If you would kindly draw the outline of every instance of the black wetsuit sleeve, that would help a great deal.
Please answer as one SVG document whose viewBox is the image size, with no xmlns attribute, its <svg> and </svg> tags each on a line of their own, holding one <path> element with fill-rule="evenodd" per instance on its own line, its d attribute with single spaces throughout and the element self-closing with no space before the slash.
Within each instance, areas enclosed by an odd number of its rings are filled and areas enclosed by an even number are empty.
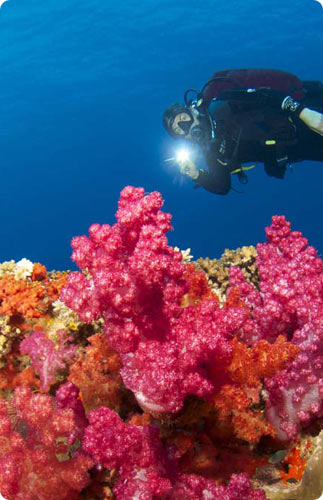
<svg viewBox="0 0 323 500">
<path fill-rule="evenodd" d="M 208 162 L 209 166 L 209 171 L 201 170 L 198 177 L 195 182 L 199 185 L 203 187 L 207 190 L 213 193 L 225 195 L 230 191 L 231 187 L 231 175 L 229 170 L 226 166 L 221 164 L 218 159 L 214 158 L 213 159 L 212 163 Z"/>
</svg>

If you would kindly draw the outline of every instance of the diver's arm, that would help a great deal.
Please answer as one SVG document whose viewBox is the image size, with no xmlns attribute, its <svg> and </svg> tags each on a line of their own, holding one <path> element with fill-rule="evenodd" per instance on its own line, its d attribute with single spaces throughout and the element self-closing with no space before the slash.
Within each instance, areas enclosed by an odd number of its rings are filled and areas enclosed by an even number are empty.
<svg viewBox="0 0 323 500">
<path fill-rule="evenodd" d="M 193 161 L 189 159 L 180 160 L 179 163 L 181 173 L 191 178 L 196 183 L 196 187 L 201 186 L 212 193 L 219 194 L 227 194 L 231 187 L 231 177 L 230 172 L 226 165 L 219 160 L 211 157 L 206 159 L 209 167 L 208 171 L 201 169 L 199 169 Z"/>
<path fill-rule="evenodd" d="M 296 117 L 300 119 L 306 126 L 315 132 L 323 136 L 323 114 L 319 112 L 309 108 L 301 102 L 295 100 L 290 96 L 285 96 L 282 101 L 282 93 L 273 89 L 263 91 L 265 90 L 258 90 L 256 93 L 267 99 L 267 104 L 269 103 L 274 106 L 278 105 L 282 110 L 287 112 L 291 117 Z"/>
<path fill-rule="evenodd" d="M 313 110 L 306 107 L 304 107 L 300 113 L 299 115 L 299 119 L 303 121 L 305 125 L 307 125 L 310 129 L 319 134 L 323 136 L 323 114 Z"/>
<path fill-rule="evenodd" d="M 290 96 L 286 96 L 281 92 L 274 89 L 266 88 L 262 88 L 258 89 L 236 89 L 228 91 L 223 91 L 220 95 L 221 99 L 227 99 L 232 109 L 239 108 L 247 110 L 248 107 L 270 105 L 274 107 L 279 107 L 280 109 L 289 113 L 291 117 L 298 117 L 305 125 L 318 134 L 323 135 L 323 114 L 307 107 L 301 102 L 296 101 Z"/>
<path fill-rule="evenodd" d="M 215 194 L 221 194 L 223 195 L 228 194 L 231 188 L 231 175 L 229 169 L 225 166 L 220 163 L 218 159 L 209 167 L 209 171 L 203 170 L 199 170 L 199 176 L 195 179 L 196 184 L 202 186 L 207 190 Z"/>
</svg>

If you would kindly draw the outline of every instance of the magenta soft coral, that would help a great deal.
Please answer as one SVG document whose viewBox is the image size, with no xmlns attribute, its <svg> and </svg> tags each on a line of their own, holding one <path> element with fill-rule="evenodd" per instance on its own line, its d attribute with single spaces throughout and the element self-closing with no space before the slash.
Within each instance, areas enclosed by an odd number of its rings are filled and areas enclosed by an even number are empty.
<svg viewBox="0 0 323 500">
<path fill-rule="evenodd" d="M 252 320 L 243 328 L 247 340 L 249 334 L 252 341 L 262 338 L 272 341 L 280 334 L 284 334 L 291 339 L 294 331 L 315 318 L 322 316 L 323 300 L 323 264 L 316 251 L 312 246 L 308 246 L 308 242 L 299 231 L 291 231 L 290 224 L 283 216 L 273 216 L 272 225 L 266 228 L 267 242 L 257 245 L 257 257 L 256 262 L 259 274 L 259 292 L 251 285 L 246 283 L 239 268 L 231 268 L 230 285 L 238 286 L 247 303 L 252 310 Z"/>
<path fill-rule="evenodd" d="M 80 409 L 77 403 L 77 389 L 73 391 L 72 385 L 60 390 L 62 393 L 58 400 L 60 408 L 56 409 L 53 398 L 44 394 L 32 394 L 29 388 L 16 388 L 12 402 L 8 405 L 4 400 L 0 400 L 0 492 L 8 500 L 53 500 L 78 500 L 80 491 L 89 483 L 88 470 L 92 467 L 93 463 L 91 459 L 79 451 L 69 456 L 71 451 L 69 446 L 75 442 L 76 438 L 81 438 L 86 422 L 82 417 Z"/>
<path fill-rule="evenodd" d="M 228 487 L 216 486 L 215 482 L 197 475 L 180 473 L 177 466 L 177 457 L 174 448 L 164 446 L 159 437 L 159 429 L 151 425 L 140 427 L 124 423 L 116 413 L 109 409 L 103 407 L 96 410 L 92 410 L 89 415 L 90 424 L 86 430 L 83 442 L 83 450 L 90 454 L 96 463 L 109 469 L 118 468 L 120 477 L 114 491 L 117 500 L 178 500 L 182 498 L 189 500 L 265 500 L 266 496 L 263 491 L 253 489 L 247 475 L 243 474 L 232 476 Z"/>
<path fill-rule="evenodd" d="M 160 210 L 163 202 L 160 194 L 156 192 L 146 195 L 142 188 L 127 187 L 121 193 L 117 215 L 117 223 L 112 227 L 95 225 L 91 226 L 88 239 L 84 236 L 72 240 L 74 252 L 72 257 L 81 268 L 87 268 L 91 276 L 78 273 L 70 274 L 67 287 L 62 290 L 61 298 L 68 306 L 77 311 L 82 319 L 88 321 L 103 315 L 105 319 L 105 332 L 112 347 L 120 354 L 123 365 L 121 372 L 126 387 L 133 391 L 140 404 L 147 410 L 157 412 L 177 412 L 182 408 L 185 397 L 190 393 L 204 398 L 210 396 L 220 384 L 224 367 L 230 362 L 231 348 L 229 340 L 233 331 L 239 329 L 248 315 L 246 307 L 233 307 L 225 311 L 219 309 L 217 299 L 182 309 L 180 300 L 190 287 L 184 278 L 185 269 L 180 252 L 169 246 L 165 234 L 171 228 L 169 215 Z M 218 364 L 218 369 L 212 368 Z"/>
</svg>

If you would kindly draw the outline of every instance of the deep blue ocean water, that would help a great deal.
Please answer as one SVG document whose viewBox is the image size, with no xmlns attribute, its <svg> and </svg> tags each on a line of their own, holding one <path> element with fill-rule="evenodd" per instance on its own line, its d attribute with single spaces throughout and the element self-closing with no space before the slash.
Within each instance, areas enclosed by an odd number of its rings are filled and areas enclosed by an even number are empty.
<svg viewBox="0 0 323 500">
<path fill-rule="evenodd" d="M 70 256 L 70 240 L 74 235 L 86 234 L 91 222 L 113 223 L 120 190 L 126 185 L 143 186 L 147 191 L 160 190 L 165 201 L 163 209 L 172 213 L 174 230 L 169 236 L 170 243 L 183 249 L 190 247 L 194 256 L 219 257 L 224 250 L 265 240 L 264 230 L 274 214 L 284 214 L 292 223 L 293 229 L 302 231 L 319 253 L 323 253 L 322 209 L 323 163 L 305 162 L 296 164 L 283 180 L 269 178 L 260 165 L 250 173 L 247 187 L 234 183 L 244 194 L 232 192 L 226 196 L 213 195 L 201 188 L 194 191 L 192 181 L 183 178 L 163 160 L 173 155 L 174 144 L 162 127 L 161 118 L 164 109 L 171 103 L 180 100 L 188 87 L 201 88 L 214 71 L 228 68 L 269 67 L 293 72 L 303 79 L 323 80 L 323 8 L 315 0 L 221 0 L 7 0 L 0 10 L 0 200 L 1 234 L 0 261 L 25 257 L 43 263 L 50 269 L 74 269 Z"/>
</svg>

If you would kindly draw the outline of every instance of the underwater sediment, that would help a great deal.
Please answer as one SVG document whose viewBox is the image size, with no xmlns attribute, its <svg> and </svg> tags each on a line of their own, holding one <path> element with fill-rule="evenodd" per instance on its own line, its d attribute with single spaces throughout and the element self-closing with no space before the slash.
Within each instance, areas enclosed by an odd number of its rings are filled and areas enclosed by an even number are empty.
<svg viewBox="0 0 323 500">
<path fill-rule="evenodd" d="M 323 428 L 323 262 L 300 232 L 292 231 L 284 216 L 274 216 L 266 232 L 267 241 L 256 246 L 225 251 L 221 259 L 190 259 L 189 253 L 169 246 L 166 234 L 171 228 L 171 216 L 161 210 L 163 202 L 160 192 L 145 194 L 144 189 L 127 186 L 121 193 L 114 226 L 92 224 L 88 235 L 72 238 L 73 259 L 81 271 L 48 272 L 43 265 L 26 260 L 6 262 L 0 265 L 0 492 L 5 499 L 12 500 L 224 500 L 316 500 L 323 490 Z"/>
</svg>

